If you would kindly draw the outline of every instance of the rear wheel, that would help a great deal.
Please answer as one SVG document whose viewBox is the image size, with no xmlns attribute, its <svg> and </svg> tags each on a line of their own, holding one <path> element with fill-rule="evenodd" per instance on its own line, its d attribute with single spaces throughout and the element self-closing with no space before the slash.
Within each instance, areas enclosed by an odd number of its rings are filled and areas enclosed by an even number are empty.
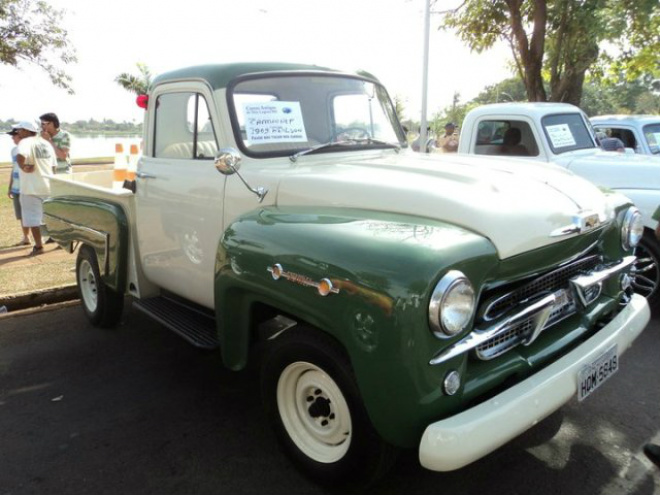
<svg viewBox="0 0 660 495">
<path fill-rule="evenodd" d="M 76 265 L 76 275 L 79 294 L 84 312 L 93 325 L 106 328 L 115 326 L 121 317 L 124 299 L 123 295 L 118 293 L 106 285 L 101 278 L 96 253 L 90 246 L 82 246 L 78 254 Z"/>
<path fill-rule="evenodd" d="M 335 485 L 355 483 L 363 485 L 376 480 L 388 470 L 395 461 L 397 449 L 380 438 L 371 424 L 359 393 L 348 359 L 342 349 L 334 340 L 315 330 L 299 328 L 287 332 L 276 340 L 268 350 L 262 367 L 261 384 L 265 409 L 285 451 L 300 470 L 316 481 L 324 484 Z"/>
<path fill-rule="evenodd" d="M 660 246 L 654 235 L 646 230 L 639 244 L 635 249 L 635 254 L 637 258 L 632 270 L 633 282 L 633 288 L 635 292 L 646 297 L 651 306 L 656 306 L 660 298 Z"/>
</svg>

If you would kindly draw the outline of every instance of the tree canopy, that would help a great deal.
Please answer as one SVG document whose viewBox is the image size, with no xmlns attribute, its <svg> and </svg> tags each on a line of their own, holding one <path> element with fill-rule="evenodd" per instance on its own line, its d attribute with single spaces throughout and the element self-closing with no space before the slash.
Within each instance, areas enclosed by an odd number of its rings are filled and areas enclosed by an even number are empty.
<svg viewBox="0 0 660 495">
<path fill-rule="evenodd" d="M 657 54 L 660 50 L 660 1 L 651 0 L 464 0 L 456 9 L 442 12 L 441 28 L 452 29 L 473 51 L 482 52 L 492 47 L 500 40 L 508 43 L 513 53 L 514 67 L 525 86 L 528 101 L 556 101 L 580 104 L 583 85 L 588 72 L 594 80 L 609 82 L 619 81 L 622 75 L 628 82 L 646 74 L 660 77 L 660 65 Z"/>
<path fill-rule="evenodd" d="M 67 31 L 63 27 L 64 12 L 53 8 L 43 1 L 35 0 L 0 0 L 0 63 L 16 67 L 25 62 L 37 65 L 47 73 L 53 83 L 73 94 L 73 90 L 71 85 L 72 79 L 59 64 L 69 64 L 77 61 L 74 49 L 70 46 Z"/>
</svg>

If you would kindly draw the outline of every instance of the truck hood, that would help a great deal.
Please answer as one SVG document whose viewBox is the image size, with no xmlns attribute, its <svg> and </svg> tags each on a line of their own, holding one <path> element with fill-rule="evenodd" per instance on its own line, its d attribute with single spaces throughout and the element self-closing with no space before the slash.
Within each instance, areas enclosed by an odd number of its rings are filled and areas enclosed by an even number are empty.
<svg viewBox="0 0 660 495">
<path fill-rule="evenodd" d="M 529 161 L 507 160 L 460 155 L 419 155 L 404 151 L 401 155 L 386 154 L 347 161 L 343 152 L 341 162 L 327 157 L 310 157 L 300 161 L 292 173 L 283 176 L 277 188 L 276 204 L 284 206 L 334 206 L 406 214 L 448 222 L 479 234 L 491 240 L 502 259 L 564 240 L 566 236 L 550 236 L 553 232 L 571 226 L 575 215 L 584 212 L 598 213 L 602 221 L 610 221 L 613 217 L 614 198 L 604 194 L 591 183 L 558 166 Z"/>
</svg>

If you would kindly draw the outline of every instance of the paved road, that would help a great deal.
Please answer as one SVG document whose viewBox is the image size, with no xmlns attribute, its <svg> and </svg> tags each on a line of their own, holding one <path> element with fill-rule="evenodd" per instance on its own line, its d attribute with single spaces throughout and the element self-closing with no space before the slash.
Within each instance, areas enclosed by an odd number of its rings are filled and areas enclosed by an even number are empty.
<svg viewBox="0 0 660 495">
<path fill-rule="evenodd" d="M 196 350 L 137 311 L 128 311 L 119 330 L 99 331 L 88 326 L 79 307 L 70 307 L 31 315 L 0 319 L 0 495 L 47 494 L 203 495 L 208 494 L 324 494 L 328 492 L 303 479 L 280 453 L 262 413 L 255 375 L 249 372 L 235 373 L 222 369 L 217 355 Z M 660 321 L 655 320 L 622 359 L 620 372 L 581 405 L 574 400 L 555 415 L 490 456 L 458 472 L 439 474 L 420 469 L 414 452 L 406 453 L 385 481 L 365 493 L 384 494 L 533 494 L 632 494 L 639 495 L 660 493 L 660 473 L 641 454 L 642 445 L 653 437 L 660 442 Z"/>
</svg>

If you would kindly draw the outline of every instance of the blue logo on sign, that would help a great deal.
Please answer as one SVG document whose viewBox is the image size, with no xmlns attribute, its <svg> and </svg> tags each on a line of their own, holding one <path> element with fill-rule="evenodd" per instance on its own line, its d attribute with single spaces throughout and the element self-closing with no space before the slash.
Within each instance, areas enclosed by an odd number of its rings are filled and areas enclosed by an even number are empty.
<svg viewBox="0 0 660 495">
<path fill-rule="evenodd" d="M 292 112 L 292 109 L 288 107 L 284 107 L 282 111 L 284 112 L 282 113 L 288 114 Z"/>
</svg>

